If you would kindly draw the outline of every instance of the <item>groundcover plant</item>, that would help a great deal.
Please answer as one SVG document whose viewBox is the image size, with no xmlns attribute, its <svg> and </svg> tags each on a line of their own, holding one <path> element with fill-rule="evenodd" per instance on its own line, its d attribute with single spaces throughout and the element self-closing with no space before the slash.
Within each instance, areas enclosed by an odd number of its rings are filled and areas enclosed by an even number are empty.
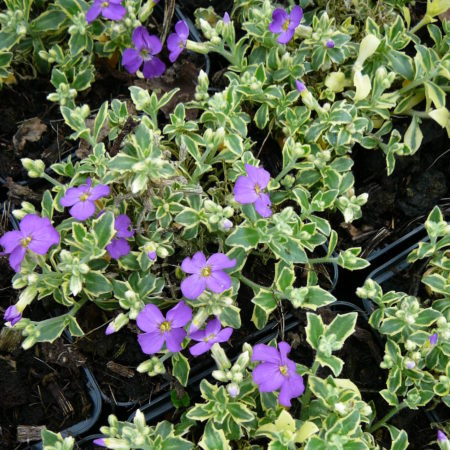
<svg viewBox="0 0 450 450">
<path fill-rule="evenodd" d="M 69 159 L 52 165 L 49 172 L 42 160 L 21 159 L 30 178 L 41 178 L 51 185 L 43 194 L 40 210 L 27 201 L 12 213 L 20 221 L 19 229 L 4 233 L 0 243 L 15 273 L 11 284 L 20 291 L 19 300 L 4 312 L 5 322 L 22 333 L 24 350 L 43 342 L 54 342 L 65 330 L 80 340 L 88 331 L 77 320 L 78 311 L 93 303 L 111 319 L 104 325 L 107 337 L 136 323 L 143 358 L 136 370 L 151 377 L 164 374 L 176 385 L 187 386 L 192 361 L 197 357 L 212 358 L 217 366 L 210 379 L 200 381 L 201 401 L 187 408 L 177 423 L 162 422 L 147 425 L 139 409 L 132 422 L 122 422 L 112 415 L 95 444 L 109 448 L 192 449 L 270 448 L 275 449 L 406 449 L 413 437 L 388 421 L 404 408 L 414 409 L 441 401 L 449 407 L 449 227 L 436 207 L 425 224 L 430 240 L 411 254 L 410 261 L 429 258 L 429 268 L 422 281 L 432 291 L 430 303 L 398 292 L 383 293 L 380 286 L 369 279 L 357 294 L 379 306 L 368 322 L 387 342 L 382 368 L 387 370 L 387 387 L 379 393 L 389 407 L 377 411 L 375 403 L 366 399 L 352 380 L 342 376 L 345 362 L 339 353 L 356 328 L 358 312 L 336 313 L 326 320 L 320 312 L 337 300 L 321 281 L 322 268 L 334 264 L 351 271 L 368 267 L 358 247 L 342 248 L 333 216 L 348 224 L 360 218 L 369 194 L 355 193 L 352 148 L 383 152 L 389 176 L 399 158 L 417 153 L 423 140 L 422 122 L 435 121 L 450 134 L 450 115 L 445 102 L 450 77 L 449 20 L 437 17 L 450 7 L 450 0 L 428 1 L 421 21 L 412 24 L 409 1 L 389 1 L 378 7 L 367 1 L 336 1 L 334 14 L 322 1 L 279 4 L 263 0 L 236 0 L 221 17 L 211 7 L 197 9 L 194 21 L 203 34 L 203 42 L 193 41 L 187 20 L 176 21 L 169 36 L 156 34 L 153 20 L 158 1 L 7 0 L 0 18 L 0 79 L 7 85 L 20 77 L 49 72 L 54 90 L 47 99 L 58 104 L 65 124 L 73 131 L 69 139 L 88 143 L 90 154 L 76 163 Z M 95 82 L 96 58 L 104 58 L 139 78 L 154 80 L 189 52 L 218 57 L 227 83 L 212 90 L 213 78 L 201 69 L 196 81 L 195 96 L 190 102 L 177 102 L 178 88 L 160 95 L 136 85 L 129 88 L 131 101 L 107 100 L 95 112 L 77 100 Z M 305 343 L 313 357 L 297 362 L 296 345 L 283 334 L 267 344 L 245 344 L 236 359 L 226 355 L 236 335 L 245 337 L 249 329 L 241 317 L 251 318 L 252 327 L 259 330 L 286 313 L 303 314 Z M 55 313 L 40 322 L 26 317 L 27 306 L 46 297 L 54 301 Z M 44 430 L 44 449 L 71 449 L 75 441 Z M 268 138 L 277 144 L 278 165 L 261 152 Z M 434 443 L 444 449 L 450 446 L 443 423 Z M 174 105 L 167 121 L 161 112 Z"/>
</svg>

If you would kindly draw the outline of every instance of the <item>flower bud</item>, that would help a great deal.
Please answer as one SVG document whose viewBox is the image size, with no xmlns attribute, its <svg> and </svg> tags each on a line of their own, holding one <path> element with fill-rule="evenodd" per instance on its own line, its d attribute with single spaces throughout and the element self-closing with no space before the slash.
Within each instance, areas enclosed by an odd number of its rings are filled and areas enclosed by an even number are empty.
<svg viewBox="0 0 450 450">
<path fill-rule="evenodd" d="M 34 160 L 27 158 L 22 158 L 21 161 L 23 166 L 28 172 L 28 176 L 31 178 L 39 178 L 43 177 L 45 169 L 45 164 L 42 160 L 38 159 L 39 160 Z"/>
<path fill-rule="evenodd" d="M 216 363 L 219 369 L 224 370 L 231 368 L 231 364 L 224 351 L 221 346 L 217 343 L 216 343 L 212 346 L 211 350 L 212 356 Z"/>
<path fill-rule="evenodd" d="M 234 398 L 238 396 L 240 391 L 239 386 L 235 383 L 231 383 L 226 387 L 228 394 L 229 392 L 230 397 Z"/>
</svg>

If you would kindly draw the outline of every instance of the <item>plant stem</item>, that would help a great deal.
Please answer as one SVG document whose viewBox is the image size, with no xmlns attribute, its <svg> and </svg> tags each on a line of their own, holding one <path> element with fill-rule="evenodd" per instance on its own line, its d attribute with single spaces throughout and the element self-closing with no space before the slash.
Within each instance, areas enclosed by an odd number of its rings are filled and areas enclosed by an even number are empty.
<svg viewBox="0 0 450 450">
<path fill-rule="evenodd" d="M 240 281 L 241 281 L 245 284 L 250 287 L 254 290 L 264 289 L 264 287 L 252 281 L 243 275 L 241 273 L 239 276 Z"/>
<path fill-rule="evenodd" d="M 310 264 L 329 263 L 333 263 L 337 262 L 338 258 L 334 257 L 329 257 L 328 256 L 324 257 L 314 258 L 308 259 L 308 263 Z"/>
<path fill-rule="evenodd" d="M 301 415 L 301 419 L 304 420 L 308 417 L 309 411 L 309 405 L 312 393 L 308 383 L 306 390 L 301 400 L 302 406 Z M 310 372 L 309 377 L 315 375 L 318 369 L 320 364 L 317 360 L 315 360 L 311 368 Z"/>
<path fill-rule="evenodd" d="M 407 407 L 407 403 L 403 402 L 401 403 L 395 407 L 381 419 L 376 423 L 369 429 L 369 433 L 372 433 L 380 428 L 385 425 L 386 422 L 395 415 L 403 409 Z"/>
<path fill-rule="evenodd" d="M 409 31 L 412 33 L 416 33 L 419 29 L 428 24 L 432 22 L 432 18 L 431 18 L 427 15 L 426 15 Z"/>
<path fill-rule="evenodd" d="M 83 298 L 73 306 L 71 310 L 66 315 L 75 316 L 79 309 L 87 302 L 87 298 Z"/>
<path fill-rule="evenodd" d="M 48 181 L 54 185 L 57 186 L 62 186 L 62 184 L 46 173 L 44 172 L 42 176 L 42 178 Z"/>
</svg>

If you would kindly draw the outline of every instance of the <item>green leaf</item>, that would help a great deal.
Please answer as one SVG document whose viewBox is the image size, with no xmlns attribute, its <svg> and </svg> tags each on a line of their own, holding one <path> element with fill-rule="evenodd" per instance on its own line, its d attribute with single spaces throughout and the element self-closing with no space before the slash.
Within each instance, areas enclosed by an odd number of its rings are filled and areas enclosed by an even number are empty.
<svg viewBox="0 0 450 450">
<path fill-rule="evenodd" d="M 414 68 L 412 59 L 407 55 L 403 52 L 395 50 L 390 50 L 387 54 L 388 59 L 391 67 L 394 71 L 401 75 L 404 79 L 409 80 L 414 80 Z"/>
<path fill-rule="evenodd" d="M 333 334 L 335 337 L 335 346 L 340 345 L 340 349 L 342 347 L 346 338 L 352 334 L 356 325 L 357 315 L 356 311 L 351 313 L 343 314 L 337 316 L 327 328 L 326 335 L 329 336 Z"/>
<path fill-rule="evenodd" d="M 259 241 L 259 236 L 258 229 L 256 229 L 247 225 L 240 225 L 233 233 L 229 235 L 226 241 L 226 245 L 231 246 L 243 247 L 246 251 L 257 246 Z"/>
<path fill-rule="evenodd" d="M 248 409 L 245 405 L 237 402 L 232 402 L 234 403 L 229 403 L 227 409 L 235 421 L 239 423 L 251 422 L 254 418 L 254 413 Z"/>
<path fill-rule="evenodd" d="M 190 367 L 188 360 L 180 352 L 172 354 L 172 363 L 173 367 L 172 371 L 172 375 L 175 376 L 182 385 L 182 386 L 186 386 L 189 377 Z"/>
<path fill-rule="evenodd" d="M 94 272 L 90 272 L 84 276 L 85 290 L 94 296 L 99 294 L 108 293 L 112 291 L 112 286 L 110 281 L 103 275 L 99 273 Z"/>
<path fill-rule="evenodd" d="M 429 111 L 431 102 L 435 105 L 436 109 L 445 107 L 445 103 L 446 97 L 445 93 L 442 88 L 430 81 L 429 81 L 424 84 L 425 86 L 425 93 L 427 100 L 426 110 Z"/>
<path fill-rule="evenodd" d="M 268 121 L 269 117 L 269 109 L 267 104 L 263 103 L 259 108 L 256 113 L 254 117 L 255 122 L 256 126 L 260 129 L 263 129 L 266 125 Z"/>
<path fill-rule="evenodd" d="M 404 139 L 405 144 L 409 147 L 412 152 L 411 154 L 415 153 L 419 148 L 422 142 L 423 135 L 419 126 L 420 120 L 415 114 L 412 119 L 411 123 L 407 130 L 405 134 Z"/>
<path fill-rule="evenodd" d="M 53 30 L 59 30 L 66 19 L 67 15 L 63 11 L 59 11 L 54 9 L 50 9 L 40 15 L 30 23 L 30 28 L 33 32 L 40 33 L 44 33 Z"/>
<path fill-rule="evenodd" d="M 106 119 L 108 112 L 108 101 L 107 101 L 103 103 L 98 112 L 94 122 L 93 139 L 94 137 L 95 142 L 98 142 L 98 139 L 100 131 Z"/>
<path fill-rule="evenodd" d="M 307 312 L 307 320 L 306 335 L 307 341 L 312 348 L 317 351 L 318 349 L 321 336 L 323 336 L 325 331 L 325 327 L 320 316 L 316 314 L 311 313 Z"/>
<path fill-rule="evenodd" d="M 114 224 L 114 214 L 110 211 L 108 211 L 103 214 L 97 219 L 93 221 L 92 227 L 95 240 L 99 248 L 102 249 L 110 242 L 113 237 L 115 233 Z"/>
<path fill-rule="evenodd" d="M 48 190 L 44 192 L 41 204 L 42 208 L 42 216 L 44 217 L 48 217 L 51 221 L 53 214 L 53 199 L 51 194 Z"/>
<path fill-rule="evenodd" d="M 227 440 L 224 432 L 215 428 L 213 422 L 208 422 L 205 427 L 205 429 L 202 438 L 199 443 L 199 446 L 204 450 L 231 450 L 231 447 L 228 440 Z"/>
</svg>

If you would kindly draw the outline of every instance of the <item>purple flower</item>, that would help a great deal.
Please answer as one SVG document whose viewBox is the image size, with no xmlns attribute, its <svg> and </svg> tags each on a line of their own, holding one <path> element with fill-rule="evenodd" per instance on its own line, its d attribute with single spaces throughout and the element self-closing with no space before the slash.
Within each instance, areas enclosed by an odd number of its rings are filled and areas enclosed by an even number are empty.
<svg viewBox="0 0 450 450">
<path fill-rule="evenodd" d="M 110 335 L 116 332 L 116 330 L 113 322 L 109 323 L 105 331 L 105 335 Z"/>
<path fill-rule="evenodd" d="M 103 447 L 107 447 L 106 443 L 105 442 L 104 438 L 98 438 L 93 441 L 93 444 L 96 445 Z"/>
<path fill-rule="evenodd" d="M 22 319 L 22 315 L 18 310 L 16 306 L 17 305 L 10 305 L 6 310 L 4 314 L 4 318 L 5 322 L 9 322 L 11 326 L 13 326 Z"/>
<path fill-rule="evenodd" d="M 446 437 L 445 433 L 440 430 L 438 430 L 437 433 L 437 439 L 440 443 L 441 442 L 448 440 L 447 435 Z"/>
<path fill-rule="evenodd" d="M 175 33 L 169 34 L 167 41 L 167 46 L 170 52 L 169 57 L 169 61 L 173 62 L 177 59 L 186 46 L 187 41 L 189 34 L 189 29 L 187 23 L 183 20 L 181 20 L 176 23 L 175 28 Z"/>
<path fill-rule="evenodd" d="M 60 202 L 61 206 L 65 207 L 72 206 L 69 212 L 71 216 L 81 221 L 85 220 L 95 214 L 95 201 L 110 194 L 110 187 L 105 185 L 98 185 L 92 188 L 92 182 L 90 178 L 87 178 L 86 183 L 77 187 L 69 188 L 65 194 L 65 196 L 61 198 Z"/>
<path fill-rule="evenodd" d="M 298 80 L 296 80 L 296 86 L 299 93 L 300 91 L 300 93 L 306 90 L 306 88 L 305 84 Z"/>
<path fill-rule="evenodd" d="M 223 269 L 233 268 L 236 264 L 236 259 L 230 259 L 226 254 L 218 253 L 211 255 L 207 261 L 205 255 L 201 252 L 196 252 L 192 258 L 188 257 L 183 260 L 181 268 L 185 273 L 192 274 L 186 278 L 181 282 L 181 290 L 184 296 L 189 299 L 196 299 L 207 288 L 216 293 L 221 293 L 230 288 L 232 283 L 230 277 Z"/>
<path fill-rule="evenodd" d="M 409 359 L 406 363 L 406 368 L 410 370 L 412 370 L 416 365 L 416 363 L 414 361 L 410 360 Z"/>
<path fill-rule="evenodd" d="M 234 329 L 228 327 L 221 330 L 221 324 L 218 318 L 216 318 L 208 322 L 204 330 L 199 330 L 191 333 L 189 337 L 194 340 L 200 342 L 194 345 L 189 349 L 191 354 L 194 356 L 198 356 L 210 350 L 212 346 L 216 343 L 220 343 L 225 342 L 229 339 Z"/>
<path fill-rule="evenodd" d="M 330 49 L 334 48 L 335 46 L 335 42 L 331 39 L 329 39 L 326 43 L 326 47 Z"/>
<path fill-rule="evenodd" d="M 245 167 L 246 168 L 247 176 L 240 176 L 237 180 L 234 187 L 234 195 L 236 201 L 242 204 L 249 204 L 253 203 L 257 212 L 263 217 L 267 217 L 271 216 L 272 212 L 270 208 L 271 203 L 269 195 L 263 191 L 267 186 L 270 180 L 270 174 L 262 168 L 258 168 L 252 165 L 246 164 Z"/>
<path fill-rule="evenodd" d="M 182 349 L 181 345 L 187 333 L 183 328 L 192 318 L 192 309 L 182 301 L 168 311 L 165 318 L 160 311 L 155 305 L 151 304 L 146 305 L 136 318 L 136 322 L 138 326 L 144 333 L 138 335 L 138 341 L 143 352 L 147 354 L 154 354 L 161 350 L 165 341 L 167 349 L 171 352 L 178 352 Z"/>
<path fill-rule="evenodd" d="M 436 333 L 432 334 L 429 338 L 429 342 L 431 346 L 433 346 L 437 344 L 438 340 L 438 333 Z"/>
<path fill-rule="evenodd" d="M 9 258 L 9 262 L 14 271 L 19 272 L 21 267 L 21 263 L 25 256 L 27 249 L 34 253 L 42 255 L 46 254 L 51 246 L 59 243 L 60 239 L 59 234 L 51 224 L 50 220 L 46 217 L 42 218 L 34 214 L 28 214 L 22 220 L 19 225 L 19 230 L 6 232 L 0 239 L 0 245 L 4 247 L 5 251 L 1 255 L 10 254 Z"/>
<path fill-rule="evenodd" d="M 126 8 L 121 4 L 122 0 L 94 0 L 94 3 L 88 11 L 87 10 L 86 16 L 87 22 L 90 23 L 96 19 L 100 14 L 105 18 L 113 20 L 121 20 L 126 13 Z"/>
<path fill-rule="evenodd" d="M 225 24 L 229 24 L 231 22 L 230 17 L 228 13 L 229 12 L 225 12 L 223 18 L 224 25 Z"/>
<path fill-rule="evenodd" d="M 122 63 L 128 72 L 132 73 L 136 73 L 143 63 L 143 72 L 144 77 L 149 79 L 160 76 L 164 73 L 166 66 L 156 55 L 162 51 L 162 43 L 156 35 L 150 35 L 145 27 L 139 26 L 134 30 L 132 38 L 136 48 L 128 48 L 123 52 L 122 59 Z"/>
<path fill-rule="evenodd" d="M 301 7 L 296 5 L 292 9 L 291 13 L 288 15 L 286 11 L 280 8 L 275 9 L 272 15 L 272 21 L 269 25 L 269 29 L 272 33 L 277 34 L 281 33 L 277 39 L 278 43 L 283 44 L 287 44 L 292 38 L 294 36 L 295 30 L 300 23 L 303 16 L 303 11 Z"/>
<path fill-rule="evenodd" d="M 149 251 L 147 254 L 148 258 L 153 261 L 155 261 L 157 256 L 156 252 L 154 251 Z"/>
<path fill-rule="evenodd" d="M 263 361 L 252 371 L 253 380 L 258 386 L 260 392 L 271 392 L 280 389 L 279 400 L 280 404 L 284 406 L 291 406 L 291 399 L 302 395 L 305 389 L 302 377 L 296 371 L 296 363 L 286 357 L 291 348 L 289 344 L 281 341 L 278 345 L 279 350 L 264 344 L 258 344 L 253 347 L 252 361 Z"/>
<path fill-rule="evenodd" d="M 131 238 L 134 234 L 134 230 L 132 227 L 130 230 L 131 221 L 129 217 L 125 214 L 117 216 L 115 220 L 114 227 L 116 231 L 116 236 L 112 239 L 111 243 L 106 246 L 106 249 L 111 257 L 111 258 L 118 259 L 123 256 L 127 255 L 130 251 L 130 247 L 126 239 L 127 238 Z"/>
</svg>

